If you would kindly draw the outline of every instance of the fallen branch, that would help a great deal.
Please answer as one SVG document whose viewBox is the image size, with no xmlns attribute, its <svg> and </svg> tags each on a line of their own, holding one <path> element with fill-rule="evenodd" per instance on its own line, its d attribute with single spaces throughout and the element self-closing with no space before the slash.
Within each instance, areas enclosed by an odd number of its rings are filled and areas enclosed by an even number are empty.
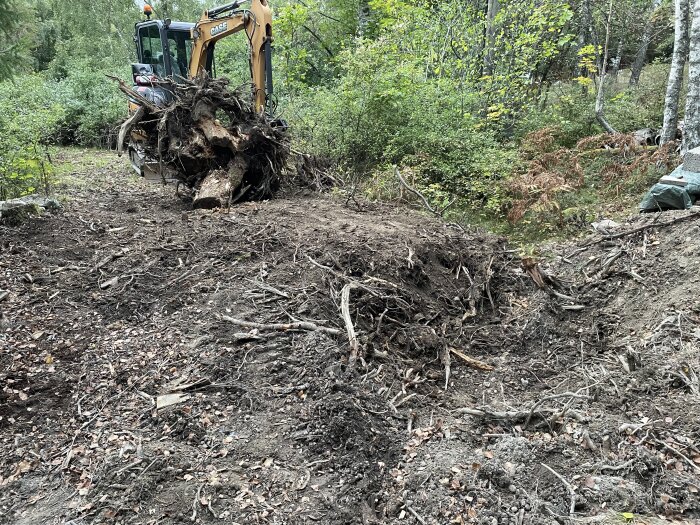
<svg viewBox="0 0 700 525">
<path fill-rule="evenodd" d="M 566 479 L 545 463 L 541 463 L 541 466 L 546 469 L 556 477 L 564 484 L 568 491 L 570 496 L 570 505 L 569 514 L 571 517 L 574 513 L 576 500 L 576 495 L 575 491 L 573 487 Z"/>
<path fill-rule="evenodd" d="M 527 420 L 525 422 L 524 426 L 527 427 L 536 409 L 543 404 L 548 401 L 566 397 L 569 398 L 590 399 L 590 396 L 580 394 L 572 392 L 563 392 L 565 393 L 556 394 L 545 397 L 539 400 L 534 404 L 530 410 Z"/>
<path fill-rule="evenodd" d="M 610 471 L 615 472 L 619 471 L 624 470 L 634 465 L 636 459 L 631 459 L 626 462 L 616 466 L 605 464 L 600 466 L 599 469 L 601 472 L 606 471 Z"/>
<path fill-rule="evenodd" d="M 359 346 L 349 310 L 350 291 L 357 286 L 354 284 L 347 284 L 342 288 L 341 295 L 341 315 L 345 325 L 350 345 L 351 351 L 349 360 L 349 364 L 353 365 L 358 356 L 359 352 Z"/>
<path fill-rule="evenodd" d="M 441 355 L 441 360 L 444 366 L 445 372 L 445 385 L 444 389 L 447 390 L 449 383 L 451 372 L 451 349 L 446 347 L 443 351 Z"/>
<path fill-rule="evenodd" d="M 426 197 L 422 193 L 411 186 L 405 181 L 397 167 L 394 167 L 395 172 L 402 186 L 406 188 L 409 192 L 417 196 L 422 202 L 425 208 L 438 218 L 442 218 L 445 211 L 455 203 L 457 199 L 454 199 L 448 204 L 443 208 L 439 210 L 432 207 Z"/>
<path fill-rule="evenodd" d="M 334 335 L 338 335 L 342 332 L 337 329 L 318 325 L 311 322 L 278 323 L 266 324 L 246 321 L 233 318 L 229 316 L 221 315 L 221 319 L 236 325 L 266 331 L 288 331 L 293 330 L 318 331 Z"/>
<path fill-rule="evenodd" d="M 636 234 L 653 228 L 664 227 L 683 222 L 698 218 L 700 218 L 700 212 L 696 212 L 694 213 L 663 222 L 655 222 L 623 232 L 614 234 L 606 235 L 599 239 L 585 243 L 582 247 L 588 247 L 603 242 L 612 240 Z"/>
<path fill-rule="evenodd" d="M 284 298 L 290 299 L 290 295 L 278 289 L 260 281 L 252 279 L 245 279 L 249 282 L 255 285 L 261 289 L 270 292 Z"/>
<path fill-rule="evenodd" d="M 117 82 L 120 90 L 130 98 L 135 100 L 139 105 L 148 109 L 152 113 L 159 113 L 163 111 L 162 109 L 157 107 L 139 93 L 129 86 L 122 80 L 115 76 L 110 75 L 106 75 L 106 77 L 112 80 Z"/>
<path fill-rule="evenodd" d="M 411 506 L 407 505 L 406 504 L 406 509 L 412 514 L 421 525 L 427 525 L 427 523 Z"/>
<path fill-rule="evenodd" d="M 554 415 L 561 413 L 561 409 L 542 408 L 531 414 L 531 411 L 496 411 L 488 407 L 474 408 L 465 407 L 456 410 L 457 413 L 464 414 L 493 421 L 506 421 L 513 424 L 520 423 L 532 418 L 537 417 L 545 420 Z M 577 421 L 585 421 L 585 416 L 579 412 L 569 410 L 566 415 Z"/>
<path fill-rule="evenodd" d="M 200 498 L 201 492 L 204 486 L 205 485 L 200 485 L 198 488 L 196 493 L 194 499 L 192 506 L 193 512 L 191 517 L 191 521 L 195 523 L 197 516 L 197 506 L 200 502 Z"/>
<path fill-rule="evenodd" d="M 127 135 L 131 131 L 134 126 L 140 122 L 145 114 L 145 110 L 143 106 L 139 106 L 135 113 L 121 124 L 118 135 L 117 146 L 117 152 L 120 157 L 123 152 L 125 140 Z"/>
<path fill-rule="evenodd" d="M 463 361 L 470 367 L 485 371 L 489 371 L 494 370 L 494 367 L 484 362 L 468 356 L 460 351 L 454 348 L 449 347 L 449 351 L 458 357 Z"/>
<path fill-rule="evenodd" d="M 369 282 L 376 283 L 398 290 L 399 286 L 389 281 L 379 278 L 371 276 L 368 276 L 361 282 L 328 266 L 321 264 L 310 256 L 306 255 L 307 259 L 315 266 L 328 272 L 340 279 L 347 281 L 355 287 L 363 289 L 375 297 L 380 297 L 380 293 L 365 283 Z"/>
<path fill-rule="evenodd" d="M 664 442 L 658 439 L 653 439 L 656 443 L 666 450 L 676 455 L 686 462 L 695 472 L 700 472 L 700 467 L 696 464 L 689 458 L 685 455 Z"/>
</svg>

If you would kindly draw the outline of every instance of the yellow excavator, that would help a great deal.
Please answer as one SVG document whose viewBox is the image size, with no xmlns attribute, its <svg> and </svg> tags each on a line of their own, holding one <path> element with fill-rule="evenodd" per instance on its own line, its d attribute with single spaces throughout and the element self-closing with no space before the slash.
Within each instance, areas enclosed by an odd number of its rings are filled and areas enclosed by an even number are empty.
<svg viewBox="0 0 700 525">
<path fill-rule="evenodd" d="M 216 42 L 235 33 L 244 32 L 249 45 L 249 60 L 253 94 L 253 102 L 258 112 L 265 112 L 273 90 L 271 61 L 272 27 L 272 14 L 267 0 L 249 0 L 249 7 L 241 7 L 247 0 L 239 0 L 204 11 L 197 23 L 177 22 L 166 19 L 151 19 L 154 9 L 147 3 L 144 8 L 145 21 L 136 24 L 134 37 L 138 62 L 131 65 L 135 91 L 154 105 L 165 106 L 173 102 L 172 85 L 205 73 L 211 76 L 215 75 L 215 48 Z M 128 147 L 130 161 L 137 173 L 147 178 L 160 179 L 165 175 L 159 173 L 157 160 L 147 158 L 142 145 L 146 139 L 141 130 L 134 128 L 131 132 Z M 129 105 L 130 114 L 138 109 L 138 102 L 130 98 Z"/>
</svg>

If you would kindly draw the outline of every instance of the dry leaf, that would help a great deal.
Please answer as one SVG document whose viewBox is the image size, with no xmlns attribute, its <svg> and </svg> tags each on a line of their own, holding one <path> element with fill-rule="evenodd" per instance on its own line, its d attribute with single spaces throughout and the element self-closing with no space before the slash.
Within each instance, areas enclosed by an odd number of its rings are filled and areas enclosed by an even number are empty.
<svg viewBox="0 0 700 525">
<path fill-rule="evenodd" d="M 31 462 L 26 460 L 22 460 L 17 464 L 16 469 L 14 475 L 16 476 L 30 471 L 32 466 Z"/>
<path fill-rule="evenodd" d="M 100 289 L 104 290 L 118 283 L 119 277 L 120 276 L 116 276 L 104 282 L 103 282 L 99 285 Z"/>
</svg>

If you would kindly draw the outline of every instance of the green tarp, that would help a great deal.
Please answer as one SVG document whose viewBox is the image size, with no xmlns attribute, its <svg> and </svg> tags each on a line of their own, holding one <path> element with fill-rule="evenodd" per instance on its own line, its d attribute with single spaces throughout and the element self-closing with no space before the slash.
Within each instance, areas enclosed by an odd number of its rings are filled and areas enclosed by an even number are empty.
<svg viewBox="0 0 700 525">
<path fill-rule="evenodd" d="M 688 184 L 684 187 L 668 184 L 658 183 L 651 188 L 642 201 L 639 206 L 641 212 L 649 212 L 673 209 L 689 209 L 700 197 L 700 173 L 691 172 L 684 170 L 682 166 L 678 166 L 669 176 L 686 180 Z"/>
</svg>

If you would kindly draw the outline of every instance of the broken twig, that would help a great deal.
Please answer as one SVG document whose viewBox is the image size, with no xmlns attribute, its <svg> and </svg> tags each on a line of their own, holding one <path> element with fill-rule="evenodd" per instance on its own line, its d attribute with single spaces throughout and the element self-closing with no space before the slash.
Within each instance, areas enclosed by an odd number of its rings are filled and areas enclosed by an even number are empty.
<svg viewBox="0 0 700 525">
<path fill-rule="evenodd" d="M 334 335 L 338 335 L 342 332 L 337 329 L 318 325 L 314 323 L 310 322 L 276 323 L 266 324 L 247 321 L 236 319 L 229 316 L 221 315 L 221 319 L 236 325 L 266 331 L 288 331 L 293 330 L 318 331 Z"/>
<path fill-rule="evenodd" d="M 350 294 L 351 290 L 356 287 L 354 284 L 347 284 L 342 288 L 341 295 L 341 315 L 345 324 L 351 350 L 349 362 L 352 365 L 358 357 L 359 351 L 359 346 L 354 327 L 352 321 L 349 308 Z"/>
<path fill-rule="evenodd" d="M 494 367 L 484 362 L 468 356 L 460 351 L 454 348 L 449 347 L 449 351 L 458 357 L 463 361 L 470 367 L 485 371 L 489 371 L 494 370 Z"/>
</svg>

